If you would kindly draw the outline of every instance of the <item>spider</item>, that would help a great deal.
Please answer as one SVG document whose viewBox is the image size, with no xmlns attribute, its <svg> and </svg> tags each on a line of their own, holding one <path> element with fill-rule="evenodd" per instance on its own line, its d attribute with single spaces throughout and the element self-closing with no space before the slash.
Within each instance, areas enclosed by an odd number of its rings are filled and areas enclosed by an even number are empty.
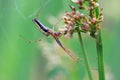
<svg viewBox="0 0 120 80">
<path fill-rule="evenodd" d="M 54 30 L 50 29 L 42 24 L 37 18 L 35 18 L 32 20 L 35 24 L 45 36 L 51 36 L 55 39 L 57 43 L 69 56 L 74 60 L 78 62 L 79 62 L 79 58 L 78 58 L 69 50 L 65 48 L 62 44 L 59 39 L 59 36 L 62 34 L 59 32 L 55 32 Z"/>
</svg>

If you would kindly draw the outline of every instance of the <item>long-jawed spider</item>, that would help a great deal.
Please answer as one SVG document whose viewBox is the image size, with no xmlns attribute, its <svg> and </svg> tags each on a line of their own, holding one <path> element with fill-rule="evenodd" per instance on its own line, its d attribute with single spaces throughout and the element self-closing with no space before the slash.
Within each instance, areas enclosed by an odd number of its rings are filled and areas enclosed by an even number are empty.
<svg viewBox="0 0 120 80">
<path fill-rule="evenodd" d="M 55 32 L 54 30 L 50 29 L 42 24 L 37 18 L 34 18 L 33 21 L 40 30 L 44 35 L 49 36 L 51 35 L 56 41 L 61 48 L 74 60 L 78 62 L 79 62 L 79 58 L 78 58 L 69 50 L 65 48 L 62 44 L 59 39 L 59 36 L 62 34 L 59 32 Z"/>
</svg>

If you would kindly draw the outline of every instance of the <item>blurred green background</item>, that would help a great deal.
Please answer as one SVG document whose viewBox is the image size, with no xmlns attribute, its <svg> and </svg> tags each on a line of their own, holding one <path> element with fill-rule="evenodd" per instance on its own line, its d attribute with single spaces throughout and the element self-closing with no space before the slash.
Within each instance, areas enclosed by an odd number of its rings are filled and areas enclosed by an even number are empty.
<svg viewBox="0 0 120 80">
<path fill-rule="evenodd" d="M 71 4 L 72 3 L 68 0 L 33 0 L 35 1 L 29 0 L 0 0 L 0 80 L 87 80 L 86 76 L 87 76 L 85 69 L 84 62 L 83 60 L 80 64 L 75 63 L 72 59 L 68 57 L 65 53 L 55 42 L 51 37 L 47 37 L 40 33 L 38 29 L 39 28 L 36 28 L 32 21 L 38 9 L 40 8 L 39 18 L 42 23 L 47 26 L 50 26 L 50 28 L 55 28 L 55 29 L 59 28 L 57 26 L 53 27 L 53 26 L 63 15 L 65 11 L 70 10 L 67 4 Z M 119 52 L 120 48 L 120 36 L 119 38 L 120 30 L 120 12 L 119 7 L 120 0 L 107 0 L 103 1 L 100 1 L 101 8 L 102 6 L 104 10 L 104 16 L 105 18 L 103 23 L 102 24 L 102 33 L 104 49 L 104 57 L 106 74 L 107 78 L 106 80 L 120 80 L 120 75 L 119 77 L 120 69 L 119 71 L 120 66 L 119 59 L 120 61 L 120 56 Z M 96 74 L 97 70 L 95 70 L 97 67 L 96 53 L 95 48 L 95 44 L 94 40 L 84 34 L 83 33 L 83 38 L 85 46 L 85 47 L 87 51 L 94 75 L 94 77 L 98 76 Z M 63 44 L 74 52 L 77 53 L 75 54 L 81 58 L 82 58 L 81 49 L 79 44 L 77 35 L 75 34 L 73 38 L 71 39 L 65 39 L 63 36 L 61 39 Z M 24 39 L 35 40 L 40 39 L 41 37 L 42 41 L 36 43 L 32 43 L 30 44 Z M 25 39 L 19 37 L 19 35 L 21 35 L 25 37 Z M 58 23 L 57 25 L 63 25 L 62 23 Z"/>
</svg>

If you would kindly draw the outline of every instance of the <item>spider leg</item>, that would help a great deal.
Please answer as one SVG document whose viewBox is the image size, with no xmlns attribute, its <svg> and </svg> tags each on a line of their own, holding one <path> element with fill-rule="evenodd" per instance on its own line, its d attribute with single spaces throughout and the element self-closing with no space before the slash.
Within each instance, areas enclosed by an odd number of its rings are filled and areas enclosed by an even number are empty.
<svg viewBox="0 0 120 80">
<path fill-rule="evenodd" d="M 54 37 L 54 38 L 60 47 L 68 54 L 71 58 L 77 62 L 79 62 L 79 58 L 75 56 L 72 52 L 64 47 L 59 40 L 59 39 Z"/>
</svg>

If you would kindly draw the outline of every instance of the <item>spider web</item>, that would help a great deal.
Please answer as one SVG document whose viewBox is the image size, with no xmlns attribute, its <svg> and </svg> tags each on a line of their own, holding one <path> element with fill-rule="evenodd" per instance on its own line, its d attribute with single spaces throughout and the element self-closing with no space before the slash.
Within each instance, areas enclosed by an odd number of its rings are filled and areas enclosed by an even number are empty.
<svg viewBox="0 0 120 80">
<path fill-rule="evenodd" d="M 31 17 L 35 16 L 38 11 L 40 12 L 40 10 L 42 10 L 41 8 L 43 8 L 49 4 L 51 0 L 46 0 L 46 2 L 45 3 L 42 2 L 42 0 L 40 0 L 40 2 L 41 3 L 40 6 L 36 10 L 33 11 L 33 13 L 29 13 L 29 15 L 25 16 L 24 12 L 20 9 L 19 3 L 18 4 L 16 0 L 14 1 L 15 8 L 17 12 L 23 19 L 31 18 Z M 44 4 L 44 5 L 43 5 Z"/>
</svg>

